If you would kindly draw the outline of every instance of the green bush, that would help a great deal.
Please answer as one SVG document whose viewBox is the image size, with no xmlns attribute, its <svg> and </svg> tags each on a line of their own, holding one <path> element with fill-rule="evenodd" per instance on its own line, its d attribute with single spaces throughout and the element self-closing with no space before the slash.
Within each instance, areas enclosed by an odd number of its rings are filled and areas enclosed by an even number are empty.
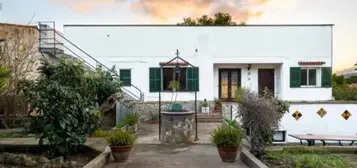
<svg viewBox="0 0 357 168">
<path fill-rule="evenodd" d="M 95 108 L 96 100 L 96 81 L 91 74 L 91 72 L 82 62 L 70 60 L 62 59 L 58 64 L 53 64 L 43 61 L 40 70 L 40 77 L 35 81 L 27 81 L 24 89 L 24 93 L 27 98 L 31 108 L 30 111 L 36 110 L 40 112 L 40 115 L 33 117 L 25 129 L 28 134 L 35 134 L 39 139 L 39 145 L 45 145 L 49 147 L 47 152 L 51 155 L 67 155 L 77 151 L 82 147 L 86 141 L 86 136 L 90 134 L 99 128 L 100 115 L 100 111 Z"/>
<path fill-rule="evenodd" d="M 336 100 L 353 101 L 357 101 L 357 88 L 355 87 L 351 87 L 345 84 L 341 85 L 338 85 L 334 84 L 333 87 L 333 95 L 335 99 Z"/>
<path fill-rule="evenodd" d="M 108 136 L 105 136 L 106 141 L 112 146 L 124 146 L 131 145 L 133 144 L 135 140 L 135 136 L 132 134 L 130 132 L 119 129 L 116 130 L 111 132 L 106 135 Z"/>
<path fill-rule="evenodd" d="M 136 124 L 137 124 L 138 120 L 139 117 L 137 113 L 130 113 L 132 114 L 128 114 L 126 117 L 126 124 L 130 126 L 132 126 Z"/>
<path fill-rule="evenodd" d="M 8 78 L 10 75 L 10 69 L 3 66 L 0 66 L 0 94 L 2 90 L 4 90 L 7 84 Z"/>
<path fill-rule="evenodd" d="M 233 128 L 229 127 L 220 127 L 219 125 L 219 127 L 215 129 L 213 133 L 211 135 L 212 139 L 211 137 L 212 144 L 213 143 L 219 147 L 229 147 L 238 146 L 241 144 L 243 136 L 242 130 L 240 129 Z"/>
<path fill-rule="evenodd" d="M 104 137 L 108 135 L 108 132 L 101 129 L 99 129 L 95 131 L 94 132 L 92 135 L 94 137 Z"/>
<path fill-rule="evenodd" d="M 344 167 L 349 168 L 356 167 L 352 161 L 345 155 L 331 154 L 324 152 L 315 153 L 311 151 L 306 153 L 305 152 L 293 151 L 288 152 L 284 151 L 285 152 L 268 152 L 267 155 L 270 160 L 270 162 L 277 163 L 288 167 L 305 168 L 329 168 Z"/>
<path fill-rule="evenodd" d="M 231 120 L 226 118 L 224 119 L 228 124 L 228 125 L 234 128 L 240 129 L 240 125 L 239 124 L 236 120 Z"/>
<path fill-rule="evenodd" d="M 106 71 L 104 70 L 100 67 L 93 73 L 93 75 L 95 79 L 97 87 L 96 86 L 97 100 L 98 104 L 101 105 L 107 100 L 107 98 L 116 93 L 121 91 L 121 87 L 120 78 L 116 75 L 114 74 L 115 70 L 115 66 L 113 66 L 111 70 Z"/>
</svg>

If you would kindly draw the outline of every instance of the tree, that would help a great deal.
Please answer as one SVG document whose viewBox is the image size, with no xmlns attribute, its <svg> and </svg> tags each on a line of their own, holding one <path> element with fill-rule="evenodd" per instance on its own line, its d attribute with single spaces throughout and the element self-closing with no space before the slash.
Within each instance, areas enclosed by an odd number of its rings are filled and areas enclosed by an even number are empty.
<svg viewBox="0 0 357 168">
<path fill-rule="evenodd" d="M 25 127 L 27 133 L 34 134 L 39 138 L 39 145 L 48 146 L 48 154 L 57 156 L 60 155 L 67 155 L 76 151 L 83 146 L 86 141 L 86 136 L 99 128 L 100 113 L 95 106 L 97 99 L 97 79 L 92 75 L 93 73 L 84 66 L 81 61 L 61 59 L 58 64 L 52 64 L 44 60 L 40 68 L 40 76 L 35 80 L 27 81 L 24 89 L 24 93 L 30 105 L 30 111 L 37 111 L 38 115 L 32 117 L 29 124 Z"/>
<path fill-rule="evenodd" d="M 202 17 L 194 19 L 189 17 L 185 18 L 184 18 L 182 23 L 178 23 L 178 25 L 189 25 L 193 26 L 198 25 L 206 25 L 219 26 L 238 25 L 238 24 L 236 22 L 232 21 L 232 17 L 227 13 L 216 13 L 213 18 L 208 17 L 207 15 L 203 15 Z M 239 25 L 245 25 L 244 21 L 243 23 L 242 21 Z"/>
<path fill-rule="evenodd" d="M 9 69 L 11 73 L 7 79 L 7 86 L 5 90 L 0 94 L 5 95 L 17 95 L 21 89 L 18 87 L 22 80 L 30 78 L 33 78 L 37 76 L 37 68 L 39 64 L 39 59 L 41 56 L 38 50 L 38 31 L 35 27 L 29 26 L 3 25 L 0 30 L 1 39 L 0 40 L 0 66 L 5 67 Z"/>
<path fill-rule="evenodd" d="M 99 66 L 96 70 L 93 75 L 97 83 L 96 90 L 97 95 L 97 99 L 98 105 L 102 105 L 107 99 L 107 98 L 116 93 L 121 91 L 121 85 L 119 76 L 113 74 L 115 71 L 116 67 L 114 65 L 111 70 L 103 70 L 101 66 Z"/>
</svg>

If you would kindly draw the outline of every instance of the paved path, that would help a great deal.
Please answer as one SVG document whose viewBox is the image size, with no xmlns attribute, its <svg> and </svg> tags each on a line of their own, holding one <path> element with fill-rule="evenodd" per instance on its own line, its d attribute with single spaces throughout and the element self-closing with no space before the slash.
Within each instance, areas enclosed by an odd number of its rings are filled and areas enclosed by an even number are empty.
<svg viewBox="0 0 357 168">
<path fill-rule="evenodd" d="M 211 145 L 204 145 L 182 146 L 170 146 L 162 144 L 160 145 L 151 145 L 137 144 L 134 148 L 129 159 L 128 163 L 114 163 L 112 159 L 107 164 L 104 168 L 247 168 L 247 166 L 240 161 L 239 154 L 237 155 L 236 162 L 232 163 L 225 163 L 221 162 L 220 158 L 217 151 L 216 147 Z"/>
</svg>

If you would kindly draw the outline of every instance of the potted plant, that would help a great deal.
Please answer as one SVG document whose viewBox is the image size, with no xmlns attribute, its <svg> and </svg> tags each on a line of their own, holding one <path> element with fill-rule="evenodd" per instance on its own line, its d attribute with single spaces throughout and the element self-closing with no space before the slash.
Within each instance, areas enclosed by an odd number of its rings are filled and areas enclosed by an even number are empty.
<svg viewBox="0 0 357 168">
<path fill-rule="evenodd" d="M 169 82 L 169 88 L 172 89 L 173 92 L 176 92 L 179 88 L 179 82 L 177 80 L 173 80 Z"/>
<path fill-rule="evenodd" d="M 211 141 L 217 146 L 218 152 L 221 158 L 222 162 L 234 162 L 236 158 L 237 154 L 240 149 L 241 141 L 242 143 L 243 134 L 242 129 L 238 127 L 236 128 L 230 127 L 221 127 L 219 126 L 211 135 Z"/>
<path fill-rule="evenodd" d="M 201 110 L 202 113 L 209 113 L 209 107 L 208 103 L 206 99 L 205 98 L 201 105 L 202 109 Z"/>
<path fill-rule="evenodd" d="M 115 162 L 122 163 L 127 161 L 129 157 L 130 152 L 132 148 L 132 146 L 135 140 L 135 136 L 129 132 L 124 130 L 118 129 L 107 134 L 105 137 L 106 140 L 109 144 L 113 158 L 114 158 Z"/>
<path fill-rule="evenodd" d="M 215 112 L 221 112 L 221 100 L 220 99 L 216 99 L 214 100 L 215 104 L 214 108 Z"/>
<path fill-rule="evenodd" d="M 152 124 L 158 124 L 159 120 L 158 122 L 158 115 L 156 115 L 153 111 L 151 114 L 152 120 Z"/>
<path fill-rule="evenodd" d="M 137 113 L 130 113 L 132 114 L 128 114 L 126 117 L 126 122 L 128 131 L 133 133 L 137 132 L 138 126 L 137 128 L 138 117 L 139 117 Z"/>
</svg>

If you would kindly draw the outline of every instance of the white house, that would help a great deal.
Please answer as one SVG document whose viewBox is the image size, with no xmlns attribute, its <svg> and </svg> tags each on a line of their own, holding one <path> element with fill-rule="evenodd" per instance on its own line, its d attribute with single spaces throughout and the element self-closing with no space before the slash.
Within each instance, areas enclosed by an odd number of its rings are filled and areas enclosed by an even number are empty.
<svg viewBox="0 0 357 168">
<path fill-rule="evenodd" d="M 238 87 L 247 87 L 259 92 L 266 87 L 273 91 L 279 97 L 285 100 L 298 101 L 317 101 L 332 100 L 331 78 L 332 58 L 332 33 L 333 25 L 327 24 L 317 24 L 315 25 L 256 25 L 234 26 L 188 26 L 166 25 L 64 25 L 64 35 L 70 40 L 99 61 L 108 66 L 115 65 L 120 72 L 125 84 L 129 90 L 136 92 L 132 85 L 136 86 L 145 93 L 144 101 L 157 101 L 159 96 L 158 91 L 162 90 L 162 100 L 171 100 L 171 92 L 168 86 L 170 81 L 175 78 L 180 80 L 180 90 L 176 100 L 194 100 L 193 90 L 197 89 L 197 100 L 220 98 L 226 101 L 232 100 Z M 180 76 L 174 71 L 175 65 L 164 66 L 160 71 L 160 63 L 165 63 L 176 56 L 176 50 L 180 51 L 178 55 L 198 69 L 193 69 L 181 61 L 174 63 L 180 63 Z M 92 60 L 88 59 L 89 62 L 95 64 Z"/>
</svg>

